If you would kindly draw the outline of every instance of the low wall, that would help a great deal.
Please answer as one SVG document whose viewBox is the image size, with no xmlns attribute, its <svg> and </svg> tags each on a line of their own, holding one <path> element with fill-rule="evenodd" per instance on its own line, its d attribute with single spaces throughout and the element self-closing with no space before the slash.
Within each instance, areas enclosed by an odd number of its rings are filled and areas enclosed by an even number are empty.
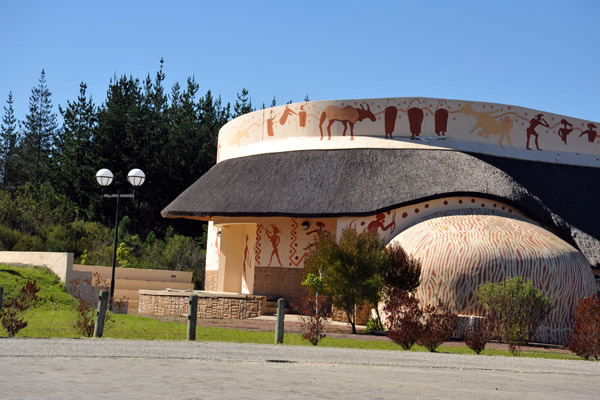
<svg viewBox="0 0 600 400">
<path fill-rule="evenodd" d="M 61 281 L 65 283 L 72 279 L 73 253 L 43 252 L 8 251 L 0 251 L 0 263 L 12 265 L 18 265 L 46 267 L 58 275 Z"/>
<path fill-rule="evenodd" d="M 257 266 L 255 268 L 253 293 L 269 297 L 278 298 L 283 297 L 290 304 L 300 304 L 303 296 L 306 294 L 305 290 L 301 285 L 304 269 L 300 268 L 274 267 L 267 267 Z"/>
<path fill-rule="evenodd" d="M 357 307 L 355 305 L 356 321 L 356 325 L 366 325 L 368 320 L 371 316 L 372 308 L 371 306 L 362 305 Z M 340 322 L 348 322 L 348 318 L 345 311 L 332 306 L 332 313 L 331 317 L 333 321 Z"/>
<path fill-rule="evenodd" d="M 139 313 L 162 316 L 185 316 L 189 311 L 189 298 L 190 294 L 198 294 L 198 310 L 197 317 L 203 319 L 243 319 L 261 316 L 266 306 L 266 297 L 246 294 L 227 293 L 221 292 L 191 291 L 163 291 L 139 290 Z"/>
<path fill-rule="evenodd" d="M 205 288 L 203 288 L 207 291 L 217 291 L 218 279 L 218 270 L 206 270 L 205 273 Z"/>
</svg>

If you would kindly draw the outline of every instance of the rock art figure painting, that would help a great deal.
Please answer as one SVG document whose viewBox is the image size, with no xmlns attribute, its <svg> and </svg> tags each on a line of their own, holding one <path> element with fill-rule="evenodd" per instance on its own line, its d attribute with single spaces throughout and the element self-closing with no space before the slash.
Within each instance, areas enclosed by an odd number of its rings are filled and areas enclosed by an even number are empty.
<svg viewBox="0 0 600 400">
<path fill-rule="evenodd" d="M 558 134 L 561 139 L 564 143 L 566 146 L 567 144 L 567 136 L 571 133 L 573 129 L 573 125 L 566 120 L 565 119 L 561 119 L 560 123 L 564 125 L 558 130 Z"/>
<path fill-rule="evenodd" d="M 510 131 L 513 126 L 513 120 L 506 115 L 502 121 L 499 121 L 489 114 L 491 114 L 497 111 L 478 112 L 472 109 L 471 104 L 465 104 L 458 112 L 476 117 L 477 121 L 470 131 L 470 133 L 477 131 L 478 136 L 483 136 L 486 140 L 491 135 L 500 135 L 499 144 L 502 148 L 502 143 L 505 138 L 511 148 L 512 146 L 510 136 Z"/>
<path fill-rule="evenodd" d="M 291 114 L 296 115 L 296 112 L 295 112 L 289 108 L 289 103 L 285 108 L 279 121 L 280 126 L 281 125 L 285 125 L 286 121 L 287 123 L 287 119 Z"/>
<path fill-rule="evenodd" d="M 384 112 L 384 116 L 385 130 L 386 138 L 392 138 L 392 135 L 395 128 L 396 119 L 398 111 L 397 106 L 387 106 Z"/>
<path fill-rule="evenodd" d="M 396 215 L 394 210 L 391 221 L 387 226 L 385 223 L 386 215 L 383 213 L 377 214 L 374 221 L 371 221 L 367 226 L 367 230 L 372 233 L 379 233 L 379 229 L 383 232 L 388 231 L 386 230 L 391 229 L 390 232 L 393 232 L 396 226 L 395 217 Z"/>
<path fill-rule="evenodd" d="M 354 140 L 353 131 L 354 124 L 367 118 L 372 121 L 376 121 L 376 118 L 370 109 L 367 103 L 366 109 L 362 103 L 359 108 L 348 106 L 343 107 L 331 106 L 326 107 L 322 114 L 321 114 L 319 127 L 321 135 L 321 139 L 323 139 L 323 131 L 322 127 L 326 119 L 329 119 L 329 123 L 327 127 L 328 135 L 328 139 L 331 139 L 331 127 L 334 122 L 338 121 L 342 123 L 344 127 L 343 136 L 346 134 L 348 124 L 350 125 L 351 133 L 351 140 Z"/>
<path fill-rule="evenodd" d="M 580 134 L 580 138 L 581 137 L 586 134 L 588 135 L 588 142 L 593 143 L 594 141 L 597 136 L 596 125 L 592 123 L 588 123 L 587 125 L 588 129 L 584 131 Z"/>
<path fill-rule="evenodd" d="M 243 271 L 244 277 L 246 276 L 247 266 L 248 262 L 250 261 L 249 256 L 249 250 L 248 243 L 249 237 L 250 236 L 246 235 L 245 240 L 245 245 L 243 261 Z M 248 270 L 250 267 L 250 265 L 248 265 Z"/>
<path fill-rule="evenodd" d="M 424 117 L 424 113 L 422 109 L 417 107 L 410 107 L 410 106 L 414 100 L 412 100 L 407 111 L 408 116 L 411 135 L 411 139 L 414 139 L 421 134 L 422 124 Z M 420 99 L 416 99 L 419 103 L 420 103 Z"/>
<path fill-rule="evenodd" d="M 304 108 L 306 106 L 302 105 L 298 114 L 299 126 L 302 127 L 306 127 L 307 115 L 307 113 Z"/>
<path fill-rule="evenodd" d="M 435 133 L 439 136 L 445 136 L 447 131 L 448 109 L 439 107 L 443 104 L 443 101 L 440 101 L 435 111 L 434 117 L 435 127 Z"/>
<path fill-rule="evenodd" d="M 325 229 L 325 223 L 321 222 L 322 221 L 318 221 L 316 222 L 317 228 L 310 231 L 306 232 L 306 236 L 309 236 L 315 234 L 321 234 L 325 232 L 330 232 L 326 230 Z M 315 242 L 312 242 L 302 249 L 306 251 L 314 246 L 315 246 Z"/>
<path fill-rule="evenodd" d="M 266 227 L 265 230 L 266 234 L 272 245 L 273 250 L 271 254 L 269 264 L 267 265 L 272 265 L 273 257 L 275 256 L 280 266 L 283 266 L 279 256 L 279 249 L 278 249 L 280 242 L 280 235 L 281 231 L 276 225 L 272 224 L 272 233 Z"/>
<path fill-rule="evenodd" d="M 527 141 L 526 146 L 527 150 L 531 150 L 529 146 L 529 143 L 531 136 L 535 136 L 535 143 L 537 151 L 541 151 L 538 144 L 538 138 L 539 136 L 535 129 L 538 125 L 543 125 L 541 126 L 550 127 L 543 117 L 543 114 L 537 114 L 534 118 L 530 120 L 530 126 L 526 129 L 527 137 Z"/>
<path fill-rule="evenodd" d="M 276 113 L 274 116 L 273 114 L 273 110 L 270 110 L 270 118 L 267 119 L 267 132 L 268 136 L 274 136 L 274 128 L 273 130 L 274 121 L 277 116 Z"/>
</svg>

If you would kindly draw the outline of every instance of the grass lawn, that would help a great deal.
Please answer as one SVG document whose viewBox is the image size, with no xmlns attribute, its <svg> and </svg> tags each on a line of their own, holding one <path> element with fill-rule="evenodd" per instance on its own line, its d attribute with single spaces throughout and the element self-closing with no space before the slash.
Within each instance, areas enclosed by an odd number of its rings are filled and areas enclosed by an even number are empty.
<svg viewBox="0 0 600 400">
<path fill-rule="evenodd" d="M 58 337 L 75 338 L 82 337 L 73 326 L 77 318 L 76 301 L 66 291 L 64 286 L 54 274 L 43 268 L 18 268 L 0 265 L 0 286 L 4 287 L 4 298 L 14 296 L 28 279 L 35 279 L 41 289 L 38 294 L 39 300 L 35 308 L 27 311 L 24 316 L 29 325 L 18 333 L 16 337 Z M 104 338 L 163 340 L 186 340 L 187 328 L 186 323 L 160 321 L 152 318 L 128 315 L 110 314 L 111 320 L 105 325 Z M 199 326 L 196 332 L 196 341 L 211 341 L 272 344 L 274 340 L 274 332 L 267 332 Z M 335 338 L 325 337 L 318 346 L 403 351 L 399 345 L 391 342 Z M 565 359 L 582 359 L 573 354 L 538 351 L 523 351 L 520 356 L 527 357 Z M 440 346 L 437 353 L 474 354 L 468 347 Z M 284 340 L 286 345 L 311 345 L 307 341 L 303 340 L 299 334 L 286 334 Z M 494 355 L 511 356 L 507 350 L 485 349 L 482 355 Z M 428 351 L 424 347 L 414 346 L 410 351 Z M 0 326 L 0 336 L 7 336 L 5 329 Z"/>
</svg>

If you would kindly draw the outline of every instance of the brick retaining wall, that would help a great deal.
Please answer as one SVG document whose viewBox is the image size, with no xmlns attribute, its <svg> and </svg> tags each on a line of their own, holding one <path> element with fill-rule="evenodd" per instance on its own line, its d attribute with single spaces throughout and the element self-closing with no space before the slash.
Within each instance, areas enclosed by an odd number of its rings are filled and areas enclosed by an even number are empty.
<svg viewBox="0 0 600 400">
<path fill-rule="evenodd" d="M 218 280 L 218 270 L 206 270 L 205 273 L 205 285 L 204 290 L 209 291 L 215 291 L 217 290 Z"/>
<path fill-rule="evenodd" d="M 304 268 L 270 267 L 265 267 L 257 266 L 255 268 L 253 292 L 259 295 L 263 295 L 269 297 L 284 297 L 289 304 L 300 304 L 301 299 L 306 293 L 301 284 L 304 272 Z"/>
<path fill-rule="evenodd" d="M 257 317 L 262 315 L 266 305 L 266 297 L 253 295 L 217 292 L 195 291 L 193 293 L 198 295 L 198 318 L 205 319 L 241 319 Z M 139 313 L 164 316 L 185 316 L 189 311 L 189 297 L 192 292 L 188 291 L 161 291 L 139 290 Z"/>
<path fill-rule="evenodd" d="M 356 325 L 365 325 L 371 316 L 371 312 L 372 308 L 371 306 L 362 305 L 357 307 L 355 305 L 356 319 Z M 332 306 L 332 320 L 339 322 L 348 322 L 347 316 L 344 310 L 336 308 L 335 306 Z"/>
</svg>

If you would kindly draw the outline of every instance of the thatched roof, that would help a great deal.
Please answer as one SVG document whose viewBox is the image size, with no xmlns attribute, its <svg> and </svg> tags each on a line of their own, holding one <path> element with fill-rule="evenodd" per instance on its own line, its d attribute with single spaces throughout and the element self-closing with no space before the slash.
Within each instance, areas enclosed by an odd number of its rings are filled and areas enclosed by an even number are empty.
<svg viewBox="0 0 600 400">
<path fill-rule="evenodd" d="M 186 190 L 162 211 L 163 217 L 263 216 L 328 217 L 351 216 L 364 216 L 426 200 L 453 195 L 483 196 L 511 204 L 580 249 L 594 265 L 600 262 L 600 209 L 596 203 L 600 198 L 600 168 L 545 163 L 442 150 L 379 149 L 353 149 L 349 150 L 313 150 L 264 154 L 226 160 L 216 165 Z"/>
</svg>

